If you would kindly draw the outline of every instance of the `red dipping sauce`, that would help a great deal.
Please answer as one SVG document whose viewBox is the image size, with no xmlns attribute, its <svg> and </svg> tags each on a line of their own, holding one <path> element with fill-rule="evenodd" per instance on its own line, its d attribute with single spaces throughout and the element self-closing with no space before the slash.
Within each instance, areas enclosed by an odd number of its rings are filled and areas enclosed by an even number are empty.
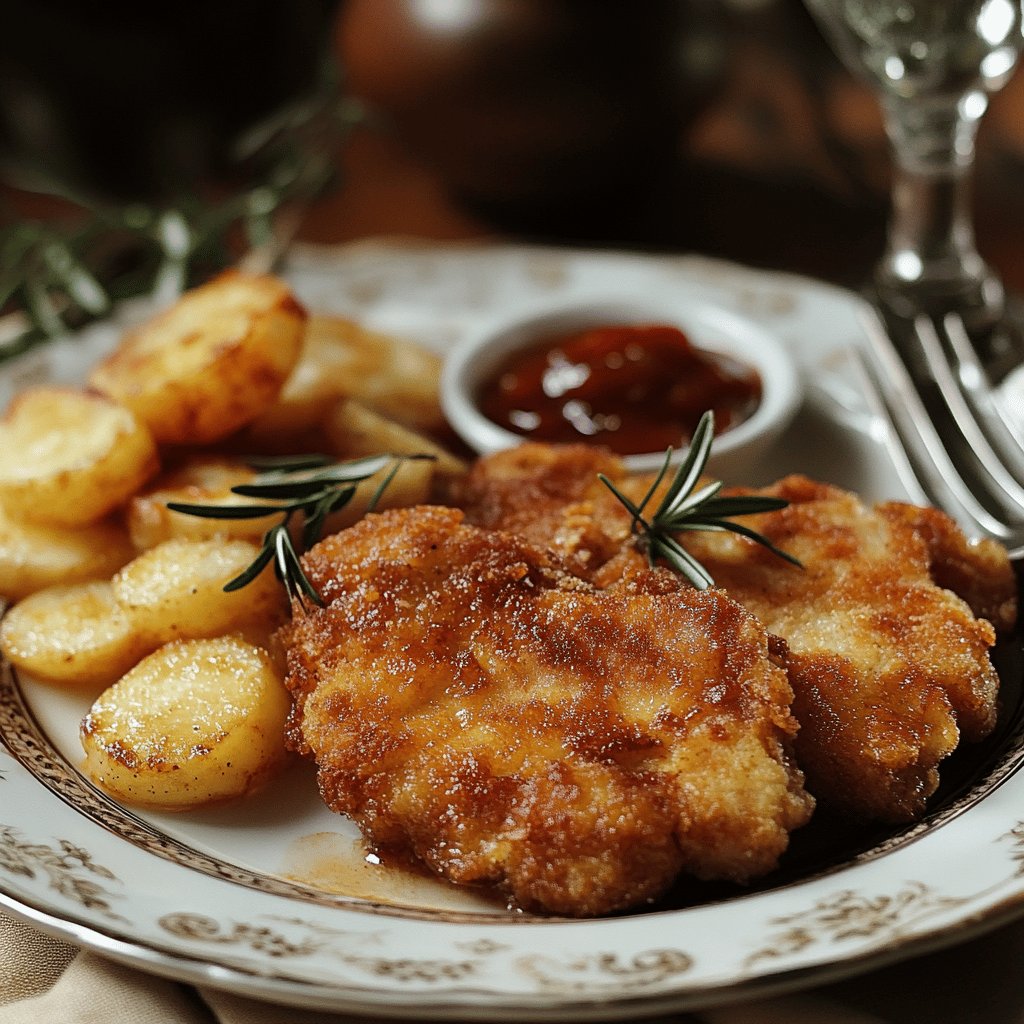
<svg viewBox="0 0 1024 1024">
<path fill-rule="evenodd" d="M 480 389 L 477 401 L 482 412 L 501 427 L 531 439 L 555 443 L 594 441 L 621 455 L 641 454 L 687 444 L 703 412 L 712 409 L 718 434 L 750 418 L 760 402 L 763 385 L 755 369 L 728 357 L 696 348 L 678 328 L 658 324 L 599 327 L 550 337 L 510 356 Z"/>
</svg>

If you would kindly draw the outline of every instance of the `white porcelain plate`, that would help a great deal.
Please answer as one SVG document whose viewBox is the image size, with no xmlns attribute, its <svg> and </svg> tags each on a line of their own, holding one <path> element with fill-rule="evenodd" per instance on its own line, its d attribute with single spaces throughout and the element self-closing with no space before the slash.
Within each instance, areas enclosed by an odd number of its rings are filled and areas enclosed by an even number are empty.
<svg viewBox="0 0 1024 1024">
<path fill-rule="evenodd" d="M 609 919 L 577 922 L 526 917 L 477 897 L 367 861 L 351 824 L 321 807 L 310 769 L 296 768 L 259 796 L 229 807 L 178 816 L 142 815 L 121 808 L 81 779 L 76 729 L 89 697 L 61 694 L 6 674 L 0 682 L 0 905 L 42 927 L 144 970 L 283 1003 L 376 1015 L 492 1019 L 596 1019 L 707 1005 L 773 988 L 816 982 L 934 947 L 1003 921 L 1024 906 L 1024 779 L 1017 707 L 1021 671 L 1013 649 L 1002 662 L 1007 707 L 998 737 L 949 766 L 948 783 L 930 818 L 902 834 L 795 837 L 794 856 L 780 874 L 755 891 L 688 890 L 659 908 Z M 446 247 L 375 243 L 335 250 L 299 249 L 286 271 L 300 298 L 313 310 L 352 315 L 374 328 L 406 334 L 442 351 L 491 315 L 519 304 L 594 298 L 613 289 L 713 301 L 761 322 L 793 348 L 806 382 L 805 405 L 760 474 L 765 480 L 794 469 L 856 489 L 870 499 L 919 496 L 909 491 L 846 351 L 860 336 L 860 304 L 848 293 L 807 281 L 703 260 L 481 245 Z M 0 407 L 18 389 L 37 381 L 75 381 L 117 335 L 116 325 L 106 324 L 0 367 Z"/>
</svg>

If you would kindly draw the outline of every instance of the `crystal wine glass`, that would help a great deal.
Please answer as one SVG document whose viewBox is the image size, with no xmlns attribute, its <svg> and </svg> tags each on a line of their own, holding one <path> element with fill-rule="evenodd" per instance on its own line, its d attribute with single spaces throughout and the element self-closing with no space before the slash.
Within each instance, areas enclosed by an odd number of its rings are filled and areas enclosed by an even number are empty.
<svg viewBox="0 0 1024 1024">
<path fill-rule="evenodd" d="M 1022 49 L 1022 0 L 805 0 L 808 7 L 848 68 L 866 79 L 879 92 L 894 160 L 894 177 L 887 247 L 875 273 L 875 296 L 886 319 L 908 321 L 921 314 L 937 317 L 958 313 L 980 353 L 990 361 L 1011 349 L 1019 359 L 1021 330 L 1011 326 L 1002 284 L 976 250 L 970 206 L 976 132 L 991 95 L 1009 80 Z"/>
</svg>

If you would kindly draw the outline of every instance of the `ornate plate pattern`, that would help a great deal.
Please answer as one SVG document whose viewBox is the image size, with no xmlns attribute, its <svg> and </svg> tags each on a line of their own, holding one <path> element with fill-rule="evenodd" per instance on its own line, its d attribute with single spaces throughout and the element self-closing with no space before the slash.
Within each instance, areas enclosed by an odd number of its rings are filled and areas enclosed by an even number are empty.
<svg viewBox="0 0 1024 1024">
<path fill-rule="evenodd" d="M 391 879 L 358 856 L 352 826 L 320 808 L 309 774 L 300 768 L 245 805 L 187 816 L 140 815 L 123 810 L 83 780 L 77 771 L 77 723 L 88 698 L 60 693 L 0 675 L 0 905 L 42 927 L 145 970 L 295 1005 L 385 1015 L 502 1019 L 598 1019 L 698 1006 L 824 979 L 946 943 L 1001 922 L 1024 907 L 1024 781 L 1019 716 L 1014 714 L 971 776 L 926 822 L 807 877 L 784 878 L 776 887 L 696 905 L 583 922 L 531 918 L 424 881 Z M 284 273 L 310 309 L 356 316 L 372 327 L 411 336 L 440 350 L 511 305 L 648 293 L 725 306 L 755 317 L 783 338 L 798 357 L 808 388 L 805 406 L 772 459 L 758 470 L 764 480 L 794 469 L 856 489 L 868 498 L 918 497 L 881 429 L 847 349 L 861 337 L 859 301 L 840 289 L 701 259 L 479 245 L 448 247 L 366 243 L 337 250 L 297 249 Z M 107 323 L 0 368 L 0 407 L 21 387 L 44 381 L 75 382 L 117 336 L 120 324 Z M 1019 662 L 1012 656 L 1002 669 L 1010 693 L 1019 693 Z M 122 323 L 147 312 L 142 304 L 121 311 Z"/>
</svg>

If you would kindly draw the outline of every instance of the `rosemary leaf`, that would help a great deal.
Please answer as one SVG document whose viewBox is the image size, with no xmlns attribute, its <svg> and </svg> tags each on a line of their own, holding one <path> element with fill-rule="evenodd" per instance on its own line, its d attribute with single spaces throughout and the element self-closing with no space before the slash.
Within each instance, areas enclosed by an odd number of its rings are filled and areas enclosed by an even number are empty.
<svg viewBox="0 0 1024 1024">
<path fill-rule="evenodd" d="M 633 516 L 633 526 L 634 532 L 638 522 L 642 521 L 642 514 L 643 508 L 653 492 L 648 492 L 647 498 L 638 506 L 634 504 L 630 499 L 619 490 L 605 474 L 599 473 L 598 478 L 613 494 L 619 501 Z"/>
<path fill-rule="evenodd" d="M 223 590 L 227 592 L 232 592 L 243 588 L 259 576 L 259 575 L 274 556 L 275 550 L 273 546 L 265 544 L 256 558 L 243 572 L 224 585 Z M 284 527 L 274 527 L 273 530 L 280 529 Z"/>
<path fill-rule="evenodd" d="M 166 506 L 169 510 L 202 518 L 232 520 L 242 520 L 262 518 L 282 510 L 278 507 L 270 504 L 260 505 L 233 505 L 197 504 L 174 502 L 168 502 Z"/>
<path fill-rule="evenodd" d="M 785 499 L 756 495 L 750 496 L 738 495 L 716 498 L 707 502 L 702 511 L 706 514 L 721 517 L 752 514 L 781 510 L 789 504 Z"/>
<path fill-rule="evenodd" d="M 304 606 L 306 597 L 319 607 L 323 607 L 324 602 L 304 573 L 287 529 L 282 525 L 274 529 L 273 546 L 278 571 L 290 599 Z"/>
<path fill-rule="evenodd" d="M 436 456 L 428 453 L 416 453 L 405 455 L 386 454 L 377 456 L 370 456 L 342 463 L 337 463 L 318 471 L 311 472 L 305 479 L 314 479 L 329 483 L 364 480 L 370 478 L 393 462 L 420 461 L 436 461 Z"/>
<path fill-rule="evenodd" d="M 702 475 L 711 450 L 714 428 L 713 414 L 709 412 L 702 416 L 694 433 L 687 453 L 655 514 L 655 519 L 670 511 L 680 495 L 686 496 L 693 490 Z M 671 462 L 672 448 L 666 454 L 665 467 Z"/>
<path fill-rule="evenodd" d="M 692 493 L 682 492 L 676 496 L 672 506 L 657 513 L 655 518 L 668 525 L 675 520 L 685 520 L 693 510 L 698 509 L 703 513 L 707 502 L 715 498 L 723 486 L 721 482 L 716 481 Z"/>
<path fill-rule="evenodd" d="M 699 529 L 709 531 L 724 531 L 736 533 L 754 541 L 767 549 L 777 556 L 797 567 L 802 568 L 802 563 L 796 558 L 778 547 L 767 538 L 745 525 L 726 520 L 707 519 L 700 526 L 694 527 L 690 526 L 686 529 Z"/>
<path fill-rule="evenodd" d="M 714 584 L 714 580 L 701 563 L 681 546 L 670 534 L 651 539 L 648 548 L 648 556 L 653 566 L 659 557 L 670 564 L 675 571 L 683 575 L 698 589 L 705 589 Z"/>
<path fill-rule="evenodd" d="M 331 456 L 315 453 L 300 455 L 264 456 L 250 456 L 246 458 L 246 464 L 254 470 L 268 472 L 297 472 L 303 470 L 321 468 L 336 462 Z"/>
<path fill-rule="evenodd" d="M 232 493 L 245 497 L 276 499 L 282 498 L 299 500 L 323 494 L 325 490 L 324 481 L 319 479 L 309 478 L 283 479 L 270 482 L 256 482 L 249 484 L 242 484 L 231 487 Z"/>
<path fill-rule="evenodd" d="M 638 506 L 634 508 L 623 495 L 619 495 L 619 500 L 624 502 L 627 508 L 632 511 L 633 519 L 631 526 L 631 530 L 635 531 L 638 521 L 647 505 L 653 497 L 668 471 L 673 450 L 669 448 L 662 464 L 651 485 Z M 612 486 L 603 475 L 599 475 L 603 482 L 610 487 Z"/>
<path fill-rule="evenodd" d="M 375 511 L 386 489 L 393 480 L 400 467 L 400 463 L 396 462 L 377 488 L 367 504 L 367 513 Z"/>
<path fill-rule="evenodd" d="M 308 478 L 331 482 L 354 481 L 367 479 L 384 469 L 395 457 L 387 454 L 376 456 L 369 456 L 341 463 L 335 463 L 318 470 L 311 471 Z"/>
</svg>

